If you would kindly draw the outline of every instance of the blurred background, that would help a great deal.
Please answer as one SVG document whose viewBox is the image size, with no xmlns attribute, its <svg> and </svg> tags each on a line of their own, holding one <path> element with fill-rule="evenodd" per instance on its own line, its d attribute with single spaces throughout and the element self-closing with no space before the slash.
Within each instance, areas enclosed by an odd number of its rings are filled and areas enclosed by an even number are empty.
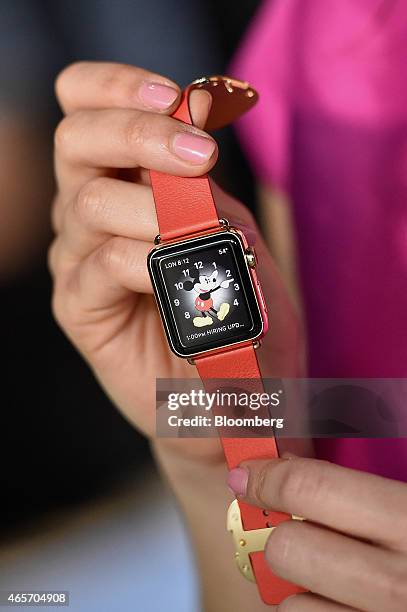
<svg viewBox="0 0 407 612">
<path fill-rule="evenodd" d="M 0 589 L 69 589 L 73 611 L 131 610 L 193 612 L 199 608 L 191 555 L 175 504 L 156 473 L 145 441 L 133 430 L 108 401 L 85 364 L 54 323 L 50 310 L 51 283 L 46 264 L 46 251 L 52 236 L 48 217 L 53 193 L 52 150 L 53 130 L 61 117 L 52 91 L 56 74 L 67 64 L 77 60 L 104 60 L 131 63 L 166 75 L 183 85 L 202 75 L 225 73 L 232 55 L 259 2 L 253 0 L 129 0 L 0 0 L 0 270 L 2 371 L 1 412 Z M 230 130 L 217 135 L 221 145 L 221 161 L 216 168 L 216 178 L 223 186 L 253 207 L 254 201 L 251 176 Z"/>
</svg>

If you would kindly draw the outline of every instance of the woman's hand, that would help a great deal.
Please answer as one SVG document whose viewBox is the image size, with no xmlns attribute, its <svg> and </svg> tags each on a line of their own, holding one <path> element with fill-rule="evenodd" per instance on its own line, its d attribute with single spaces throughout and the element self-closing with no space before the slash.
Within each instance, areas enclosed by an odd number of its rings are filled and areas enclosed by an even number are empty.
<svg viewBox="0 0 407 612">
<path fill-rule="evenodd" d="M 267 461 L 246 462 L 229 473 L 228 482 L 239 499 L 260 507 L 306 517 L 307 521 L 284 522 L 275 528 L 268 540 L 265 551 L 266 558 L 274 573 L 309 590 L 313 593 L 296 595 L 288 599 L 278 607 L 279 612 L 343 612 L 356 609 L 368 612 L 405 612 L 407 608 L 407 484 L 344 468 L 322 461 L 291 457 Z"/>
<path fill-rule="evenodd" d="M 134 67 L 115 64 L 79 63 L 68 67 L 58 78 L 56 88 L 58 99 L 66 115 L 57 129 L 55 141 L 55 162 L 58 191 L 55 199 L 53 216 L 56 238 L 50 250 L 50 266 L 54 279 L 54 312 L 59 323 L 87 360 L 107 392 L 128 419 L 149 437 L 154 431 L 156 377 L 197 377 L 195 368 L 171 353 L 164 335 L 154 299 L 145 261 L 158 229 L 147 168 L 182 176 L 200 175 L 212 169 L 217 157 L 217 145 L 210 136 L 196 127 L 187 125 L 168 116 L 176 108 L 180 94 L 178 86 L 164 77 Z M 297 321 L 289 305 L 285 290 L 259 237 L 255 246 L 261 258 L 266 296 L 272 304 L 274 329 L 272 348 L 265 346 L 267 373 L 288 376 L 298 374 L 301 357 L 301 338 Z M 258 234 L 251 216 L 243 206 L 214 186 L 215 196 L 222 215 L 245 226 L 254 235 Z M 191 93 L 191 111 L 196 125 L 204 126 L 211 104 L 210 94 L 203 91 Z M 179 440 L 179 445 L 185 450 L 220 454 L 218 440 Z"/>
</svg>

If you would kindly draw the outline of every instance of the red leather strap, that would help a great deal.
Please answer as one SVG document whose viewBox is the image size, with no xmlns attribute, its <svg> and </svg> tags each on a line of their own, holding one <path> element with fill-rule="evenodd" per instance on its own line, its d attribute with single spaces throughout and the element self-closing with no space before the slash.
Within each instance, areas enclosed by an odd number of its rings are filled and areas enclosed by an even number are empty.
<svg viewBox="0 0 407 612">
<path fill-rule="evenodd" d="M 195 361 L 201 379 L 209 384 L 210 379 L 221 379 L 225 378 L 238 379 L 251 379 L 256 380 L 257 392 L 261 383 L 261 375 L 255 349 L 251 345 L 229 351 L 225 351 L 215 355 L 198 357 Z M 221 439 L 229 470 L 236 467 L 243 461 L 248 460 L 273 458 L 278 457 L 278 449 L 274 438 L 231 438 L 225 437 Z M 264 552 L 257 552 L 250 555 L 252 565 L 260 595 L 265 603 L 275 606 L 289 596 L 303 591 L 303 589 L 284 580 L 274 575 L 266 563 Z M 239 501 L 241 515 L 243 527 L 247 531 L 264 528 L 270 524 L 274 526 L 291 518 L 289 515 L 279 512 L 268 511 L 267 513 L 261 509 Z"/>
<path fill-rule="evenodd" d="M 255 351 L 251 344 L 229 351 L 223 351 L 213 355 L 199 357 L 195 360 L 200 375 L 202 379 L 223 378 L 247 379 L 251 378 L 256 380 L 261 379 L 260 371 Z"/>
<path fill-rule="evenodd" d="M 156 208 L 161 241 L 169 240 L 219 226 L 218 216 L 207 175 L 191 178 L 173 176 L 150 170 L 151 181 Z M 261 377 L 254 347 L 250 345 L 209 356 L 196 358 L 197 369 L 204 382 L 215 378 L 252 379 L 258 388 Z M 279 456 L 274 438 L 223 438 L 222 442 L 229 470 L 247 459 L 270 458 Z M 251 554 L 251 560 L 259 591 L 264 603 L 277 604 L 290 595 L 303 590 L 273 575 L 267 565 L 262 551 Z M 239 502 L 243 526 L 247 530 L 263 528 L 270 522 L 274 525 L 291 518 L 287 515 L 271 511 L 266 515 L 261 509 Z M 190 124 L 192 123 L 188 103 L 189 89 L 183 93 L 180 105 L 173 117 Z"/>
<path fill-rule="evenodd" d="M 211 228 L 219 227 L 219 220 L 209 181 L 207 175 L 196 177 L 178 177 L 150 170 L 151 183 L 155 202 L 161 240 L 170 240 L 177 237 L 194 233 Z M 183 92 L 180 105 L 173 115 L 173 117 L 188 124 L 192 124 L 189 106 L 189 88 Z"/>
</svg>

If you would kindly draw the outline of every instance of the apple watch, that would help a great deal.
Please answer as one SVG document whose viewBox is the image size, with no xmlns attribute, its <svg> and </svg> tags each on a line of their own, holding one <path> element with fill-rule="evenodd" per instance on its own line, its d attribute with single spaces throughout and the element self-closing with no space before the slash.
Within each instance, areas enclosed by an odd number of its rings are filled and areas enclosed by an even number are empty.
<svg viewBox="0 0 407 612">
<path fill-rule="evenodd" d="M 254 342 L 262 336 L 267 324 L 265 309 L 250 273 L 250 266 L 254 260 L 254 255 L 248 248 L 241 232 L 225 225 L 219 225 L 219 230 L 201 232 L 198 236 L 185 239 L 180 242 L 166 244 L 152 251 L 149 258 L 149 267 L 169 343 L 174 353 L 181 357 L 196 358 L 210 351 L 220 350 L 243 343 Z"/>
<path fill-rule="evenodd" d="M 261 375 L 255 351 L 268 328 L 267 307 L 256 272 L 257 258 L 243 231 L 230 225 L 227 220 L 219 218 L 207 175 L 196 177 L 177 177 L 150 170 L 151 182 L 160 232 L 148 257 L 148 268 L 169 346 L 178 357 L 185 358 L 196 367 L 204 385 L 209 385 L 211 379 L 251 379 L 261 386 Z M 235 500 L 228 510 L 227 527 L 232 534 L 235 545 L 235 558 L 242 575 L 256 583 L 263 601 L 268 604 L 278 604 L 287 597 L 304 590 L 273 575 L 265 562 L 264 547 L 269 534 L 278 523 L 295 518 L 283 513 L 263 510 Z M 205 89 L 212 95 L 213 103 L 205 129 L 216 129 L 229 123 L 251 107 L 257 100 L 257 93 L 246 83 L 222 75 L 196 80 L 183 91 L 180 104 L 172 117 L 192 125 L 189 107 L 189 94 L 194 89 Z M 245 460 L 278 457 L 278 450 L 274 437 L 262 438 L 234 438 L 224 437 L 222 443 L 228 467 L 233 468 Z"/>
</svg>

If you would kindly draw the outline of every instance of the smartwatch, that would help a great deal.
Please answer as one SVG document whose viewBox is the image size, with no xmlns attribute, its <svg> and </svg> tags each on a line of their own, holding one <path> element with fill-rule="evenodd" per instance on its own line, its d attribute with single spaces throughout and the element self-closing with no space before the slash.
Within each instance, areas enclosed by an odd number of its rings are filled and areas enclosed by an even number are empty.
<svg viewBox="0 0 407 612">
<path fill-rule="evenodd" d="M 178 357 L 187 359 L 196 369 L 206 387 L 212 379 L 251 379 L 261 386 L 261 375 L 255 351 L 268 328 L 267 307 L 256 272 L 257 258 L 243 231 L 230 225 L 228 220 L 219 218 L 207 175 L 196 177 L 178 177 L 150 170 L 151 182 L 160 232 L 148 257 L 148 268 L 169 346 Z M 271 531 L 280 522 L 296 518 L 283 513 L 263 510 L 235 499 L 228 510 L 227 527 L 232 534 L 235 545 L 235 558 L 239 569 L 246 578 L 257 583 L 260 595 L 265 603 L 275 605 L 303 589 L 274 576 L 265 561 L 264 546 Z M 228 77 L 216 76 L 196 80 L 182 92 L 180 104 L 172 117 L 192 125 L 189 104 L 190 91 L 203 88 L 211 94 L 213 101 L 210 114 L 205 128 L 209 130 L 221 127 L 237 118 L 257 101 L 257 93 L 248 84 Z M 223 437 L 222 443 L 229 470 L 246 460 L 278 457 L 278 450 L 274 437 L 258 438 L 237 438 Z"/>
</svg>

